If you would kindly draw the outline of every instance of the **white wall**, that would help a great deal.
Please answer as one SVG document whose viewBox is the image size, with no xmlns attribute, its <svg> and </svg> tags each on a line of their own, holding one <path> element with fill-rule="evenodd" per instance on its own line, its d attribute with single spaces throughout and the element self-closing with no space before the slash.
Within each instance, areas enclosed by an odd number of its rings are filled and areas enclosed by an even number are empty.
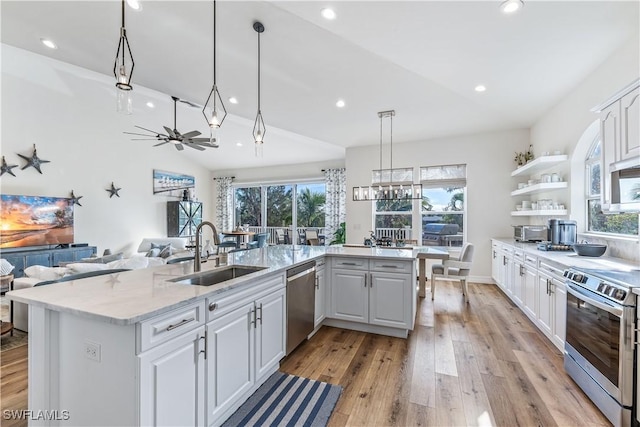
<svg viewBox="0 0 640 427">
<path fill-rule="evenodd" d="M 14 168 L 15 177 L 5 173 L 0 179 L 1 193 L 65 197 L 73 190 L 83 206 L 75 208 L 75 242 L 98 246 L 99 254 L 107 247 L 114 251 L 135 251 L 141 238 L 166 236 L 166 201 L 178 199 L 152 194 L 152 170 L 158 169 L 196 176 L 196 197 L 204 203 L 204 219 L 213 219 L 212 181 L 208 170 L 188 160 L 171 146 L 152 147 L 154 141 L 133 141 L 122 131 L 135 131 L 134 124 L 157 121 L 157 128 L 168 122 L 171 104 L 169 96 L 135 85 L 136 102 L 134 114 L 128 117 L 115 112 L 115 91 L 113 78 L 2 44 L 2 110 L 1 151 L 8 163 L 22 166 L 26 163 L 16 154 L 31 156 L 33 143 L 37 145 L 38 156 L 51 162 L 42 165 L 42 175 L 32 168 Z M 149 112 L 143 105 L 146 98 L 152 99 L 167 111 Z M 112 181 L 121 188 L 120 197 L 109 198 L 107 191 Z M 106 72 L 110 72 L 109 64 L 105 64 Z"/>
<path fill-rule="evenodd" d="M 584 173 L 582 169 L 587 149 L 583 144 L 589 144 L 588 129 L 598 119 L 598 115 L 590 110 L 640 76 L 640 39 L 637 34 L 615 52 L 591 74 L 581 82 L 565 97 L 534 124 L 531 129 L 531 141 L 537 153 L 557 149 L 561 149 L 570 156 L 571 172 L 568 164 L 563 170 L 564 175 L 571 177 L 570 194 L 565 196 L 571 209 L 571 219 L 578 221 L 578 233 L 585 232 L 584 198 Z M 637 240 L 621 239 L 596 239 L 592 236 L 588 236 L 590 241 L 607 243 L 610 247 L 608 255 L 632 260 L 640 261 L 640 253 Z M 579 144 L 581 137 L 584 142 Z"/>
<path fill-rule="evenodd" d="M 454 164 L 462 163 L 467 165 L 467 240 L 476 246 L 473 269 L 470 275 L 480 278 L 489 278 L 491 274 L 491 237 L 513 236 L 511 225 L 515 223 L 510 215 L 513 203 L 509 194 L 513 186 L 510 174 L 515 165 L 513 161 L 514 151 L 522 151 L 527 148 L 529 139 L 529 130 L 514 130 L 501 132 L 436 139 L 420 142 L 393 144 L 393 167 L 414 167 L 414 181 L 418 182 L 419 166 Z M 371 181 L 371 170 L 379 168 L 379 146 L 371 146 L 348 148 L 346 154 L 347 186 L 347 243 L 361 243 L 373 228 L 373 202 L 352 201 L 352 190 L 353 186 L 368 185 Z M 388 168 L 388 147 L 385 147 L 383 167 Z M 414 230 L 419 230 L 421 220 L 414 214 Z"/>
</svg>

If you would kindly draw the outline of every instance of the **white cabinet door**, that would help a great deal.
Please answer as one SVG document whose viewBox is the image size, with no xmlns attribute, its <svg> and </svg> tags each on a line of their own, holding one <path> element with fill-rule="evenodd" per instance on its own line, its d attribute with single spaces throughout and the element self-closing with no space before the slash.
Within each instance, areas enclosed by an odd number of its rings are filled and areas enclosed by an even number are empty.
<svg viewBox="0 0 640 427">
<path fill-rule="evenodd" d="M 601 124 L 601 137 L 602 141 L 601 145 L 602 149 L 601 172 L 601 202 L 604 210 L 611 204 L 610 171 L 609 165 L 616 160 L 616 152 L 619 148 L 620 142 L 620 102 L 616 102 L 600 112 Z"/>
<path fill-rule="evenodd" d="M 565 284 L 554 278 L 550 287 L 552 293 L 553 313 L 553 340 L 555 345 L 560 349 L 564 349 L 565 338 L 566 334 L 566 308 L 567 294 Z"/>
<path fill-rule="evenodd" d="M 618 152 L 621 161 L 622 160 L 640 155 L 640 88 L 636 88 L 634 91 L 624 96 L 621 100 L 621 129 L 620 146 Z"/>
<path fill-rule="evenodd" d="M 553 310 L 550 291 L 551 285 L 551 278 L 545 274 L 539 273 L 538 280 L 537 296 L 538 298 L 538 312 L 537 314 L 538 326 L 548 337 L 552 337 L 552 322 Z"/>
<path fill-rule="evenodd" d="M 503 287 L 502 282 L 500 275 L 501 269 L 501 247 L 496 243 L 492 243 L 492 277 L 498 286 Z"/>
<path fill-rule="evenodd" d="M 256 300 L 255 304 L 257 312 L 257 317 L 255 334 L 256 344 L 256 381 L 260 381 L 264 376 L 270 373 L 273 369 L 285 355 L 286 343 L 286 306 L 285 302 L 286 288 L 283 288 L 262 298 Z"/>
<path fill-rule="evenodd" d="M 140 425 L 151 426 L 168 426 L 183 425 L 204 426 L 205 390 L 205 379 L 204 344 L 202 340 L 205 336 L 205 327 L 202 326 L 140 354 L 138 358 L 140 373 Z"/>
<path fill-rule="evenodd" d="M 324 319 L 326 315 L 326 285 L 325 270 L 324 266 L 320 266 L 316 271 L 316 290 L 315 299 L 314 322 L 314 327 L 317 327 Z"/>
<path fill-rule="evenodd" d="M 518 262 L 514 259 L 511 264 L 512 274 L 512 297 L 514 302 L 519 306 L 523 306 L 524 280 L 525 275 L 523 263 Z"/>
<path fill-rule="evenodd" d="M 332 278 L 331 287 L 331 315 L 333 318 L 368 323 L 368 296 L 367 279 L 368 273 L 363 271 L 342 269 L 332 269 L 331 278 Z"/>
<path fill-rule="evenodd" d="M 513 300 L 513 262 L 512 255 L 509 251 L 505 249 L 503 253 L 502 270 L 501 277 L 502 275 L 503 285 L 504 289 L 508 296 Z"/>
<path fill-rule="evenodd" d="M 254 320 L 256 315 L 253 301 L 207 324 L 207 378 L 208 382 L 207 397 L 208 425 L 213 424 L 221 412 L 225 410 L 239 399 L 253 386 L 255 379 L 255 333 Z"/>
<path fill-rule="evenodd" d="M 536 269 L 525 264 L 523 286 L 523 304 L 525 312 L 534 322 L 537 316 L 536 300 L 537 276 L 537 269 Z"/>
<path fill-rule="evenodd" d="M 370 287 L 369 292 L 369 323 L 383 326 L 396 327 L 407 329 L 411 327 L 409 318 L 412 311 L 412 302 L 410 294 L 412 275 L 406 274 L 375 272 L 371 272 L 369 280 Z"/>
</svg>

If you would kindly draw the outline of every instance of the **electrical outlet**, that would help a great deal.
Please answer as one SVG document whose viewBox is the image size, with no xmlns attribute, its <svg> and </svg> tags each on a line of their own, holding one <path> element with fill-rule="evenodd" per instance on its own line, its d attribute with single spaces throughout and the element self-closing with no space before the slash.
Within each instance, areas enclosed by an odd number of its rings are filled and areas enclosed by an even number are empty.
<svg viewBox="0 0 640 427">
<path fill-rule="evenodd" d="M 84 342 L 84 352 L 85 358 L 100 362 L 101 358 L 101 344 L 97 343 L 86 340 Z"/>
</svg>

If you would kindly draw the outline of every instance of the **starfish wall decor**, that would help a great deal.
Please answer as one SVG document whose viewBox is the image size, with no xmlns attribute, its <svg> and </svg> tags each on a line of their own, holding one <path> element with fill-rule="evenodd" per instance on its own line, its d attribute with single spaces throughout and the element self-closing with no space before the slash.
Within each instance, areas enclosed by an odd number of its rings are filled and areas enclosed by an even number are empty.
<svg viewBox="0 0 640 427">
<path fill-rule="evenodd" d="M 122 189 L 120 188 L 116 188 L 113 182 L 112 181 L 111 188 L 105 190 L 110 193 L 110 196 L 108 197 L 112 198 L 115 194 L 115 196 L 119 197 L 121 196 L 117 193 Z"/>
<path fill-rule="evenodd" d="M 31 157 L 24 156 L 20 154 L 17 155 L 22 158 L 28 162 L 20 169 L 23 170 L 29 167 L 34 167 L 42 175 L 41 166 L 44 163 L 48 163 L 51 161 L 41 159 L 37 156 L 37 152 L 35 144 L 33 146 L 33 153 Z"/>
<path fill-rule="evenodd" d="M 79 201 L 83 196 L 76 197 L 73 190 L 71 190 L 70 202 L 72 206 L 75 205 L 82 206 L 82 205 Z"/>
<path fill-rule="evenodd" d="M 5 156 L 2 156 L 2 164 L 0 168 L 0 176 L 4 174 L 4 173 L 8 173 L 15 177 L 16 176 L 13 172 L 12 169 L 16 167 L 18 167 L 18 165 L 8 165 L 5 159 Z"/>
</svg>

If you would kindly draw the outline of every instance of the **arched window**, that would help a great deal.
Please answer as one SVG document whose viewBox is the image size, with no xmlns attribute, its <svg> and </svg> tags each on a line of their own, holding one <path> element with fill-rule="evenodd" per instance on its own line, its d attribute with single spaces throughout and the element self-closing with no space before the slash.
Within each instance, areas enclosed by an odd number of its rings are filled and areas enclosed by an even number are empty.
<svg viewBox="0 0 640 427">
<path fill-rule="evenodd" d="M 601 152 L 602 148 L 599 134 L 594 140 L 588 152 L 585 162 L 585 189 L 587 228 L 588 232 L 624 235 L 638 235 L 638 214 L 631 213 L 605 214 L 602 212 L 600 196 L 601 192 Z"/>
</svg>

